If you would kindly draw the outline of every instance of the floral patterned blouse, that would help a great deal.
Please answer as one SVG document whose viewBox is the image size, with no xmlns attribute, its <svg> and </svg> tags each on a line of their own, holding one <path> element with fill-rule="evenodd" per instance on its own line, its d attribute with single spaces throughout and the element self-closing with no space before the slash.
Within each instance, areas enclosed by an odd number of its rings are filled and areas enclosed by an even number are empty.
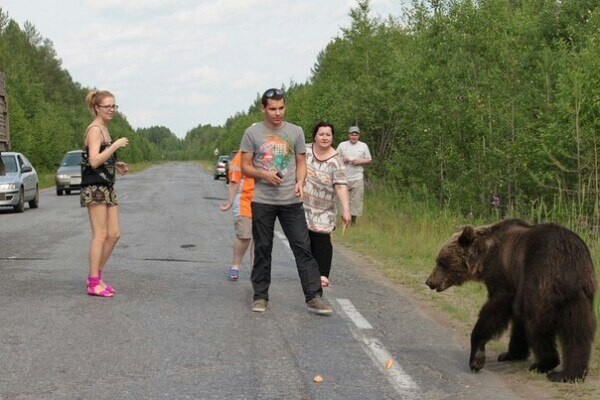
<svg viewBox="0 0 600 400">
<path fill-rule="evenodd" d="M 337 153 L 333 156 L 325 160 L 319 160 L 314 154 L 312 150 L 312 144 L 308 144 L 306 149 L 307 165 L 307 173 L 304 190 L 303 203 L 308 229 L 314 232 L 327 233 L 331 233 L 335 228 L 338 200 L 335 189 L 335 185 L 341 184 L 346 185 L 347 183 L 344 163 L 342 157 Z"/>
</svg>

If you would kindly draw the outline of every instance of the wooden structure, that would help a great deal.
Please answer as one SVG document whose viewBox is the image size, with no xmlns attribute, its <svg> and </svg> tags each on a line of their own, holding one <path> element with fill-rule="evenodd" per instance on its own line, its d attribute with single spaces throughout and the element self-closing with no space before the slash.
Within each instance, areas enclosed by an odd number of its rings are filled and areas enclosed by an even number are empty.
<svg viewBox="0 0 600 400">
<path fill-rule="evenodd" d="M 4 74 L 0 71 L 0 151 L 6 151 L 10 150 L 10 135 L 9 131 L 8 108 L 8 102 L 7 98 L 5 82 L 5 78 Z"/>
</svg>

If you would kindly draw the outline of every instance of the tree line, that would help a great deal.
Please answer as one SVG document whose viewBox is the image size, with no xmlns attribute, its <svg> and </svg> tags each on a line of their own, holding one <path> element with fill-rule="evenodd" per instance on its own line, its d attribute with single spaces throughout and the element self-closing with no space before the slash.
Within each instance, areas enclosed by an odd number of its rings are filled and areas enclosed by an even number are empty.
<svg viewBox="0 0 600 400">
<path fill-rule="evenodd" d="M 368 170 L 370 181 L 435 199 L 440 206 L 465 213 L 490 214 L 492 199 L 500 200 L 500 213 L 534 216 L 540 219 L 574 219 L 581 225 L 600 227 L 600 151 L 598 130 L 600 123 L 600 3 L 596 0 L 449 0 L 415 1 L 399 15 L 383 19 L 371 17 L 369 0 L 360 0 L 350 12 L 352 23 L 320 52 L 308 82 L 288 84 L 288 120 L 301 125 L 307 132 L 319 120 L 331 121 L 337 127 L 336 141 L 345 140 L 345 128 L 358 124 L 364 132 L 360 138 L 370 144 L 375 164 Z M 203 147 L 206 155 L 215 147 L 227 150 L 237 147 L 244 129 L 252 122 L 261 119 L 258 100 L 246 111 L 228 119 L 221 132 L 195 133 L 193 140 Z"/>
<path fill-rule="evenodd" d="M 7 93 L 9 108 L 9 121 L 11 141 L 11 149 L 24 153 L 39 171 L 52 171 L 67 151 L 82 148 L 83 134 L 92 117 L 84 102 L 85 96 L 91 88 L 86 88 L 73 81 L 69 73 L 63 68 L 51 41 L 42 37 L 31 23 L 26 22 L 22 28 L 0 7 L 0 71 L 5 72 Z M 129 162 L 154 161 L 161 159 L 164 152 L 162 142 L 156 143 L 146 131 L 133 129 L 123 114 L 118 112 L 111 125 L 111 134 L 114 139 L 125 136 L 129 138 L 129 146 L 119 151 L 119 157 Z M 173 133 L 170 141 L 178 140 Z"/>
</svg>

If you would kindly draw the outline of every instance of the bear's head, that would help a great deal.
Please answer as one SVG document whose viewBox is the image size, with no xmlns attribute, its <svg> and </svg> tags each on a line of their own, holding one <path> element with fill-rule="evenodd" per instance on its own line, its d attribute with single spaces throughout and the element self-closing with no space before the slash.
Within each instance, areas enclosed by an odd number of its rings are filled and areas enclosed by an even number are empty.
<svg viewBox="0 0 600 400">
<path fill-rule="evenodd" d="M 435 267 L 425 283 L 433 290 L 440 292 L 452 286 L 457 286 L 467 281 L 480 279 L 480 274 L 482 266 L 481 260 L 483 254 L 489 246 L 488 240 L 485 239 L 486 228 L 475 228 L 471 226 L 466 226 L 459 231 L 453 234 L 449 240 L 443 246 L 438 254 Z"/>
</svg>

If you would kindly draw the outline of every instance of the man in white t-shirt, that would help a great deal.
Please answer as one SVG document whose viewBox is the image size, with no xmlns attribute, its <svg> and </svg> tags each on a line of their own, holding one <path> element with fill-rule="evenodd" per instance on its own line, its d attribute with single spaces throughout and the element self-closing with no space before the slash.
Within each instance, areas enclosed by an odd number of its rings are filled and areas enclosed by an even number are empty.
<svg viewBox="0 0 600 400">
<path fill-rule="evenodd" d="M 366 143 L 359 141 L 360 131 L 359 126 L 351 126 L 348 131 L 348 140 L 340 143 L 337 148 L 337 152 L 342 156 L 346 166 L 346 175 L 348 183 L 348 188 L 350 200 L 350 208 L 352 219 L 352 223 L 355 223 L 357 216 L 361 216 L 363 212 L 364 184 L 364 165 L 369 165 L 372 161 L 369 149 Z"/>
</svg>

